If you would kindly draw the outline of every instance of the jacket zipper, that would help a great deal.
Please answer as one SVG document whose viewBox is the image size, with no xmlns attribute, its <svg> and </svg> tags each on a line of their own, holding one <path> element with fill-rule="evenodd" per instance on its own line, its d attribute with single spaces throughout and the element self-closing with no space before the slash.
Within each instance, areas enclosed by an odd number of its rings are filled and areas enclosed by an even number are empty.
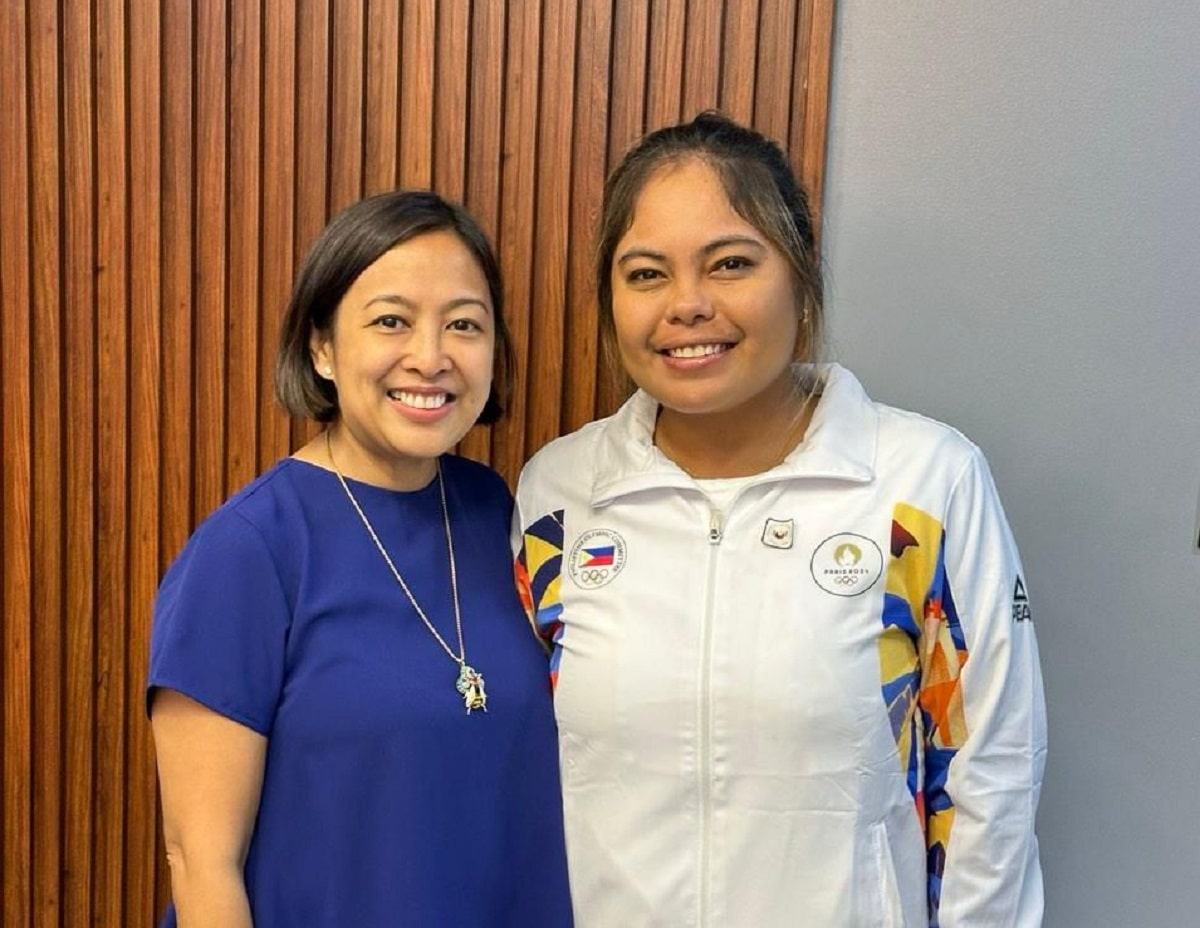
<svg viewBox="0 0 1200 928">
<path fill-rule="evenodd" d="M 708 905 L 711 850 L 710 844 L 712 759 L 710 731 L 711 719 L 711 655 L 713 631 L 712 627 L 715 595 L 715 574 L 718 549 L 723 536 L 723 513 L 718 509 L 710 508 L 708 540 L 710 546 L 706 584 L 706 603 L 703 617 L 699 699 L 698 704 L 698 727 L 700 743 L 699 787 L 700 795 L 700 847 L 699 924 L 701 928 L 708 926 Z"/>
</svg>

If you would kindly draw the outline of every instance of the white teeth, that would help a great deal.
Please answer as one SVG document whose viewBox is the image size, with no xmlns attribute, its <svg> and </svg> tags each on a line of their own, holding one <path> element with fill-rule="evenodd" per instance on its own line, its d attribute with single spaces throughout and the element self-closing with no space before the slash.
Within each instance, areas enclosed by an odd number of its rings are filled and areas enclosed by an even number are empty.
<svg viewBox="0 0 1200 928">
<path fill-rule="evenodd" d="M 407 406 L 419 409 L 436 409 L 442 407 L 449 399 L 446 393 L 430 394 L 416 393 L 400 390 L 389 391 L 389 396 Z"/>
<path fill-rule="evenodd" d="M 725 344 L 707 344 L 705 345 L 692 345 L 669 349 L 667 351 L 668 356 L 675 358 L 696 358 L 714 355 L 726 350 Z"/>
</svg>

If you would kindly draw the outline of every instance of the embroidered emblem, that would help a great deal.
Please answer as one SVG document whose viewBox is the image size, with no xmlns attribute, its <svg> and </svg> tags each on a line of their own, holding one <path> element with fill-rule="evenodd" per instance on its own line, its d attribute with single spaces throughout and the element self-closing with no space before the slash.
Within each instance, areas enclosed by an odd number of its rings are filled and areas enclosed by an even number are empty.
<svg viewBox="0 0 1200 928">
<path fill-rule="evenodd" d="M 1029 598 L 1022 579 L 1018 574 L 1016 580 L 1013 595 L 1012 616 L 1014 622 L 1031 621 L 1032 617 Z"/>
<path fill-rule="evenodd" d="M 794 523 L 792 519 L 783 520 L 768 518 L 765 523 L 761 540 L 763 544 L 772 548 L 789 549 L 793 546 Z"/>
<path fill-rule="evenodd" d="M 831 594 L 844 597 L 859 595 L 870 589 L 877 581 L 882 573 L 883 561 L 881 550 L 875 542 L 865 536 L 853 533 L 840 533 L 824 540 L 815 550 L 810 563 L 810 569 L 814 580 L 822 589 Z"/>
<path fill-rule="evenodd" d="M 572 547 L 568 561 L 569 574 L 577 586 L 588 589 L 598 588 L 612 581 L 625 565 L 626 549 L 624 539 L 617 532 L 602 528 L 587 531 L 578 538 Z"/>
</svg>

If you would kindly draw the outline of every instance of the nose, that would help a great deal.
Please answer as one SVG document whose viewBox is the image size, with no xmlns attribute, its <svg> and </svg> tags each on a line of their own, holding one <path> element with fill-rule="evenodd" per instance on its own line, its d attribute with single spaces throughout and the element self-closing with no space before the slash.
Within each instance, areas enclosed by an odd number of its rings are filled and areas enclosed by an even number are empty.
<svg viewBox="0 0 1200 928">
<path fill-rule="evenodd" d="M 712 318 L 714 314 L 713 304 L 700 282 L 684 281 L 677 281 L 668 317 L 671 322 L 688 326 L 694 325 Z"/>
<path fill-rule="evenodd" d="M 426 379 L 430 379 L 450 368 L 451 362 L 446 352 L 442 329 L 440 322 L 415 326 L 407 339 L 406 352 L 402 360 L 405 367 Z"/>
</svg>

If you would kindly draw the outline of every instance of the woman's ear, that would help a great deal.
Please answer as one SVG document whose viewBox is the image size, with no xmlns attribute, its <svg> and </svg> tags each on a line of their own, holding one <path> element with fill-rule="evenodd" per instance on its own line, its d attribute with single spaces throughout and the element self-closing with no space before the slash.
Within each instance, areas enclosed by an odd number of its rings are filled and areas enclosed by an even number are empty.
<svg viewBox="0 0 1200 928">
<path fill-rule="evenodd" d="M 810 323 L 810 309 L 805 305 L 799 316 L 793 355 L 794 361 L 806 362 L 810 359 L 812 344 L 812 331 Z"/>
<path fill-rule="evenodd" d="M 332 380 L 334 375 L 332 341 L 326 332 L 314 331 L 309 340 L 310 355 L 314 368 L 319 376 L 328 380 Z"/>
</svg>

